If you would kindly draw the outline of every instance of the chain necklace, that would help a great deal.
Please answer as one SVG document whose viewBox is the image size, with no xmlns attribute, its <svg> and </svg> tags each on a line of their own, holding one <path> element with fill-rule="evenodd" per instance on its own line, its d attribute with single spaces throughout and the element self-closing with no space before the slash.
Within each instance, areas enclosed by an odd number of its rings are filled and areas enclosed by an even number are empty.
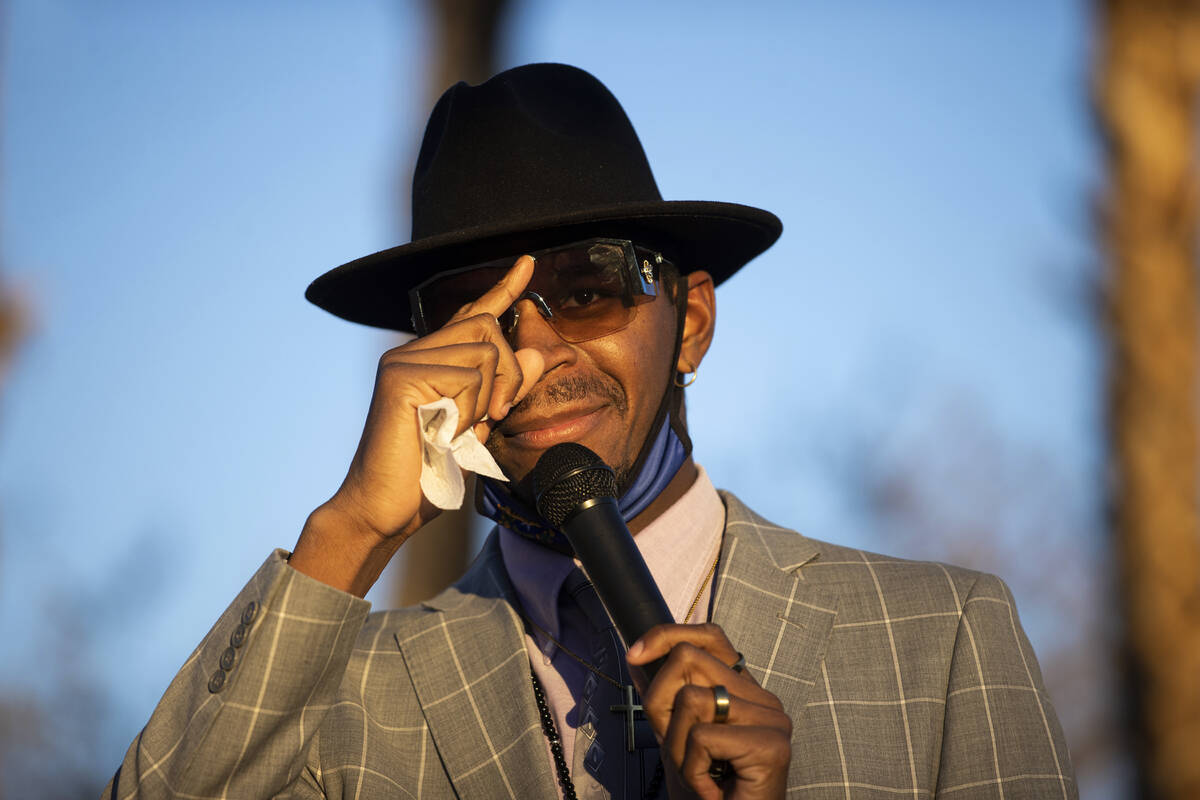
<svg viewBox="0 0 1200 800">
<path fill-rule="evenodd" d="M 718 555 L 714 560 L 706 576 L 693 600 L 682 624 L 688 624 L 707 586 L 714 576 L 719 562 L 720 552 L 718 546 Z"/>
<path fill-rule="evenodd" d="M 544 691 L 535 673 L 531 667 L 530 676 L 543 732 L 549 744 L 555 765 L 557 779 L 566 800 L 578 800 L 576 790 L 565 758 L 562 741 L 547 703 Z M 633 703 L 633 687 L 623 685 L 565 646 L 528 616 L 522 609 L 519 614 L 529 624 L 535 628 L 571 658 L 596 675 L 624 692 L 626 700 L 623 706 L 612 706 L 609 710 L 625 712 L 627 718 L 627 748 L 633 752 L 633 730 L 634 714 L 643 711 L 643 706 Z M 646 787 L 643 796 L 644 800 L 652 800 L 658 797 L 664 778 L 664 765 L 660 755 L 653 777 Z M 719 561 L 719 552 L 691 603 L 683 624 L 689 622 L 701 597 L 715 574 Z"/>
</svg>

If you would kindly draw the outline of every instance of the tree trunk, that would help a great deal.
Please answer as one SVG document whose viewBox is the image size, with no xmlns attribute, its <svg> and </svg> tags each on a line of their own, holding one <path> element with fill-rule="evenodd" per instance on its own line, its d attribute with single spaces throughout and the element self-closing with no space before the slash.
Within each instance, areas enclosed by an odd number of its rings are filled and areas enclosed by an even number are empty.
<svg viewBox="0 0 1200 800">
<path fill-rule="evenodd" d="M 6 285 L 0 281 L 0 384 L 2 384 L 18 340 L 24 327 L 24 309 Z M 8 3 L 4 0 L 0 0 L 0 65 L 6 63 L 8 27 Z M 0 278 L 3 274 L 2 264 L 0 265 Z M 0 188 L 4 185 L 0 174 Z M 0 87 L 4 82 L 0 80 Z"/>
<path fill-rule="evenodd" d="M 460 80 L 478 84 L 496 72 L 496 53 L 500 23 L 508 0 L 427 0 L 426 6 L 434 44 L 428 84 L 428 108 L 451 85 Z M 471 532 L 476 516 L 473 510 L 473 480 L 468 480 L 466 502 L 461 510 L 444 512 L 406 543 L 398 560 L 400 576 L 394 583 L 393 601 L 399 605 L 410 605 L 433 596 L 449 585 L 463 573 L 471 556 Z M 411 176 L 407 166 L 401 196 L 407 199 Z"/>
<path fill-rule="evenodd" d="M 1157 798 L 1200 798 L 1200 528 L 1197 517 L 1198 470 L 1197 457 L 1197 230 L 1196 107 L 1200 60 L 1200 3 L 1165 0 L 1101 0 L 1098 4 L 1095 97 L 1108 157 L 1108 183 L 1101 207 L 1101 233 L 1107 258 L 1106 306 L 1109 341 L 1108 406 L 1112 508 L 1121 585 L 1131 694 L 1132 742 L 1145 795 Z"/>
</svg>

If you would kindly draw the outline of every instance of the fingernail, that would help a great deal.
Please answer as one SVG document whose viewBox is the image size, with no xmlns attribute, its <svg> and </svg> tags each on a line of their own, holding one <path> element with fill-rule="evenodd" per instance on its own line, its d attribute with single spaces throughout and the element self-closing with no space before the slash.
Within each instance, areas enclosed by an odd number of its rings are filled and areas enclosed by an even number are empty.
<svg viewBox="0 0 1200 800">
<path fill-rule="evenodd" d="M 512 407 L 513 403 L 508 403 L 501 409 L 500 414 L 500 418 L 506 417 Z"/>
<path fill-rule="evenodd" d="M 631 658 L 638 658 L 644 649 L 644 646 L 641 640 L 637 640 L 628 650 L 628 656 Z"/>
</svg>

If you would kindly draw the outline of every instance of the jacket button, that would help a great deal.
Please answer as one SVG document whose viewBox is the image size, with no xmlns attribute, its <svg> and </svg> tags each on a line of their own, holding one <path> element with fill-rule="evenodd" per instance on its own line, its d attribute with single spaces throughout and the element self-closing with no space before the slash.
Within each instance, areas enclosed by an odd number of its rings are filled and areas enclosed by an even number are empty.
<svg viewBox="0 0 1200 800">
<path fill-rule="evenodd" d="M 244 623 L 239 623 L 230 637 L 230 645 L 235 648 L 240 648 L 245 641 L 247 631 L 247 627 Z"/>
<path fill-rule="evenodd" d="M 228 647 L 221 655 L 219 663 L 222 670 L 227 671 L 231 670 L 234 665 L 236 658 L 236 653 L 233 647 Z"/>
<path fill-rule="evenodd" d="M 220 692 L 225 683 L 226 677 L 226 672 L 223 670 L 217 670 L 212 676 L 208 684 L 209 691 L 214 694 Z"/>
<path fill-rule="evenodd" d="M 254 621 L 259 609 L 259 604 L 255 601 L 250 601 L 244 610 L 241 619 L 242 623 L 248 626 Z"/>
</svg>

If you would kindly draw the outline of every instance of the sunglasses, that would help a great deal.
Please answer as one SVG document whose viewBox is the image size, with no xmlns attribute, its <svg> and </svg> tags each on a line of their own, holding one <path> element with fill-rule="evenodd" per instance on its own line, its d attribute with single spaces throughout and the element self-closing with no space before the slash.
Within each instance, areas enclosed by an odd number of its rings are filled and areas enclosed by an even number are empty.
<svg viewBox="0 0 1200 800">
<path fill-rule="evenodd" d="M 618 332 L 634 319 L 638 306 L 657 297 L 656 282 L 661 276 L 661 268 L 671 263 L 660 254 L 622 239 L 594 238 L 528 253 L 536 259 L 535 271 L 523 294 L 498 318 L 503 333 L 511 340 L 519 323 L 522 301 L 527 300 L 564 341 L 576 343 Z M 455 314 L 491 289 L 510 270 L 517 257 L 508 257 L 437 274 L 410 290 L 413 328 L 420 337 L 444 327 Z"/>
</svg>

